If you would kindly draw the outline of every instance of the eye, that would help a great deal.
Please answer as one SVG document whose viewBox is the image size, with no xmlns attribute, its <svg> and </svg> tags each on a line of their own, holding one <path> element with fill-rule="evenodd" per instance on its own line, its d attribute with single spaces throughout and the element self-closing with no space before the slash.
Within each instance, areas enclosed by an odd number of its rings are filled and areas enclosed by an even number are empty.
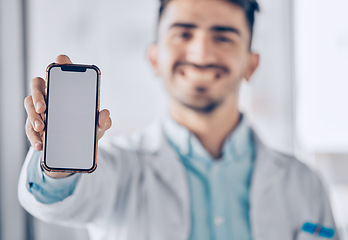
<svg viewBox="0 0 348 240">
<path fill-rule="evenodd" d="M 180 32 L 182 33 L 178 33 L 176 36 L 176 38 L 185 40 L 189 40 L 192 36 L 193 35 L 189 32 Z"/>
<path fill-rule="evenodd" d="M 215 36 L 214 40 L 217 42 L 228 43 L 233 43 L 233 40 L 227 37 L 221 35 L 219 36 Z"/>
</svg>

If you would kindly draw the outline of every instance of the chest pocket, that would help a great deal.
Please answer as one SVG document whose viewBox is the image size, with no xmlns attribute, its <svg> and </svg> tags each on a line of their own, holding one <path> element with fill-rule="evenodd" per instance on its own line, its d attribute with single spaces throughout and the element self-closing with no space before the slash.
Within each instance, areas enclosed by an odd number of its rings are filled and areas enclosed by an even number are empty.
<svg viewBox="0 0 348 240">
<path fill-rule="evenodd" d="M 303 239 L 331 239 L 334 237 L 335 233 L 334 229 L 325 227 L 319 224 L 311 223 L 308 222 L 304 223 L 301 230 L 298 235 L 299 237 L 304 236 Z M 301 240 L 303 238 L 297 238 Z"/>
</svg>

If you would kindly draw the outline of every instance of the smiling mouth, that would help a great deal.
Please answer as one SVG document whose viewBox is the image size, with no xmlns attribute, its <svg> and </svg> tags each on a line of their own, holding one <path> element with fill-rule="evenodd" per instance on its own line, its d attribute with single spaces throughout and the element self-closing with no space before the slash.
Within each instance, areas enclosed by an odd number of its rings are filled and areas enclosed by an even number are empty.
<svg viewBox="0 0 348 240">
<path fill-rule="evenodd" d="M 218 71 L 212 70 L 200 70 L 189 68 L 185 68 L 187 69 L 180 69 L 179 72 L 180 76 L 184 78 L 186 80 L 191 82 L 202 83 L 209 83 L 214 82 L 218 80 L 222 77 L 222 73 Z"/>
</svg>

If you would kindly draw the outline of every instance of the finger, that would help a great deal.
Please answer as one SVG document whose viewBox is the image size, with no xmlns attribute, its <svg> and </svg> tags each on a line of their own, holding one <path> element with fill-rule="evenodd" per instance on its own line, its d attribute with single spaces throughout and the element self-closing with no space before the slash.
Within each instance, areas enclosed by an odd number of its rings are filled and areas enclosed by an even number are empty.
<svg viewBox="0 0 348 240">
<path fill-rule="evenodd" d="M 98 125 L 101 129 L 106 130 L 105 127 L 106 127 L 106 123 L 108 119 L 109 117 L 110 119 L 110 114 L 109 110 L 105 109 L 99 112 L 99 118 Z"/>
<path fill-rule="evenodd" d="M 26 133 L 27 137 L 30 142 L 31 146 L 33 146 L 37 152 L 42 150 L 42 141 L 40 133 L 37 132 L 33 129 L 31 124 L 28 118 L 27 118 L 25 126 Z"/>
<path fill-rule="evenodd" d="M 97 133 L 97 140 L 99 141 L 100 138 L 102 138 L 106 131 L 111 127 L 112 123 L 111 119 L 110 117 L 107 121 L 106 127 L 107 126 L 105 129 L 103 129 L 99 127 L 98 126 Z"/>
<path fill-rule="evenodd" d="M 104 127 L 104 130 L 107 131 L 112 125 L 112 121 L 110 117 L 106 120 L 106 123 Z"/>
<path fill-rule="evenodd" d="M 109 129 L 111 127 L 112 123 L 112 121 L 110 117 L 110 113 L 107 109 L 103 110 L 99 113 L 99 120 L 97 132 L 97 140 L 98 140 L 104 135 L 105 131 Z"/>
<path fill-rule="evenodd" d="M 59 55 L 58 57 L 57 55 L 56 62 L 58 64 L 72 64 L 72 63 L 70 59 L 67 55 Z"/>
<path fill-rule="evenodd" d="M 41 113 L 42 113 L 46 110 L 45 97 L 45 89 L 46 85 L 45 80 L 39 77 L 35 77 L 37 78 L 32 79 L 31 85 L 31 89 L 32 93 L 33 103 L 35 107 L 36 112 L 40 114 Z"/>
<path fill-rule="evenodd" d="M 98 126 L 97 133 L 97 141 L 99 141 L 103 136 L 105 132 L 106 131 L 104 131 L 100 128 Z"/>
<path fill-rule="evenodd" d="M 110 117 L 106 120 L 106 123 L 104 127 L 102 128 L 98 127 L 97 132 L 97 140 L 99 140 L 111 126 L 112 125 L 112 121 Z"/>
<path fill-rule="evenodd" d="M 43 122 L 41 117 L 35 110 L 33 102 L 32 96 L 25 97 L 24 104 L 28 117 L 29 121 L 32 126 L 33 129 L 37 132 L 41 132 L 44 128 L 44 122 Z"/>
</svg>

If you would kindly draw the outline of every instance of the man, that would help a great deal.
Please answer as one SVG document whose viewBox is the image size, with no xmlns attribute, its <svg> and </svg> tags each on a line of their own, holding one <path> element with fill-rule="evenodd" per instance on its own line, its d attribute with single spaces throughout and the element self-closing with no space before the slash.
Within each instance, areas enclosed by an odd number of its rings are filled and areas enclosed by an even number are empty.
<svg viewBox="0 0 348 240">
<path fill-rule="evenodd" d="M 22 205 L 35 216 L 45 221 L 71 226 L 86 226 L 92 239 L 255 239 L 338 239 L 327 195 L 318 177 L 309 169 L 291 156 L 273 151 L 265 146 L 250 127 L 245 116 L 238 111 L 239 88 L 243 79 L 249 81 L 259 62 L 259 56 L 251 50 L 251 44 L 254 15 L 259 5 L 253 0 L 169 0 L 161 2 L 157 41 L 149 47 L 148 58 L 156 74 L 163 78 L 170 97 L 170 107 L 168 115 L 156 121 L 148 128 L 129 137 L 119 137 L 99 148 L 97 170 L 91 174 L 44 173 L 39 165 L 42 147 L 41 135 L 45 124 L 39 116 L 45 111 L 44 91 L 45 85 L 43 78 L 35 78 L 32 82 L 32 95 L 26 98 L 25 104 L 28 115 L 26 126 L 27 135 L 32 145 L 23 168 L 19 183 L 19 198 Z M 107 109 L 99 113 L 98 140 L 104 133 L 112 125 Z M 57 63 L 71 63 L 67 56 L 62 55 L 57 57 Z"/>
</svg>

